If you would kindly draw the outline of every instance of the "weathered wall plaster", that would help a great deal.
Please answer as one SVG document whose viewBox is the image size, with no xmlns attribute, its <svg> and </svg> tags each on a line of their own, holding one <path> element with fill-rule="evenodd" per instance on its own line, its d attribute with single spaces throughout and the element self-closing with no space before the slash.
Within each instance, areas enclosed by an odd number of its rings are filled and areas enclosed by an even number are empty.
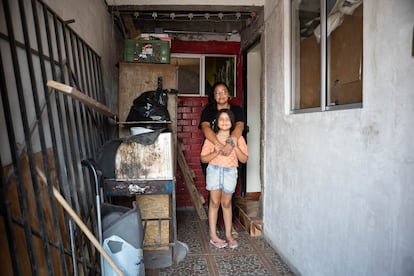
<svg viewBox="0 0 414 276">
<path fill-rule="evenodd" d="M 266 0 L 265 5 L 265 79 L 264 194 L 264 234 L 283 256 L 301 275 L 414 275 L 414 269 L 414 114 L 414 60 L 411 56 L 411 42 L 414 23 L 414 2 L 410 0 L 392 2 L 383 0 L 377 1 L 370 0 L 364 1 L 364 41 L 363 108 L 337 111 L 301 114 L 289 114 L 289 51 L 288 0 Z"/>
<path fill-rule="evenodd" d="M 102 57 L 101 61 L 103 73 L 103 83 L 108 106 L 114 111 L 118 110 L 117 98 L 118 84 L 118 71 L 116 64 L 123 59 L 122 54 L 123 40 L 104 1 L 98 0 L 83 1 L 81 0 L 61 1 L 45 0 L 44 2 L 54 10 L 62 19 L 67 20 L 75 19 L 75 22 L 69 25 L 81 38 L 85 40 L 88 45 L 97 53 Z"/>
</svg>

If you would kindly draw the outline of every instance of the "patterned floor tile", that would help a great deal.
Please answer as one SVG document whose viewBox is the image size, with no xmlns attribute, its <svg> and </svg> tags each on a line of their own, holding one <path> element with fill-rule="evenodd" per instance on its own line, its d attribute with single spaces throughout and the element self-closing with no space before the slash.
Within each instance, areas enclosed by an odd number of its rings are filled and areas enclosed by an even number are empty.
<svg viewBox="0 0 414 276">
<path fill-rule="evenodd" d="M 200 276 L 204 275 L 208 276 L 213 274 L 209 271 L 208 260 L 207 262 L 207 257 L 203 256 L 193 256 L 189 255 L 186 259 L 178 264 L 172 266 L 167 268 L 160 269 L 159 275 L 200 275 Z"/>
<path fill-rule="evenodd" d="M 215 261 L 220 275 L 271 275 L 257 254 L 242 254 L 240 255 L 221 255 L 215 257 Z"/>
<path fill-rule="evenodd" d="M 251 239 L 254 243 L 258 250 L 265 251 L 273 251 L 273 249 L 269 244 L 264 237 L 260 236 L 258 237 L 251 237 Z"/>
<path fill-rule="evenodd" d="M 188 254 L 202 254 L 206 252 L 205 246 L 203 241 L 200 237 L 199 235 L 193 235 L 195 234 L 191 235 L 179 235 L 178 238 L 179 241 L 186 243 L 189 248 L 189 250 Z"/>
<path fill-rule="evenodd" d="M 199 228 L 201 227 L 199 222 L 186 222 L 184 223 L 177 223 L 177 234 L 178 236 L 181 235 L 198 234 L 199 233 L 201 229 Z"/>
<path fill-rule="evenodd" d="M 271 264 L 272 268 L 272 270 L 278 273 L 278 275 L 294 275 L 293 273 L 290 269 L 287 264 L 285 264 L 278 254 L 274 252 L 270 252 L 272 253 L 268 253 L 264 254 Z"/>
<path fill-rule="evenodd" d="M 188 246 L 189 250 L 183 261 L 170 267 L 161 269 L 147 270 L 145 274 L 149 276 L 168 275 L 211 275 L 216 276 L 239 275 L 279 275 L 292 276 L 294 275 L 286 264 L 282 260 L 269 244 L 264 237 L 251 237 L 248 232 L 243 229 L 238 229 L 234 235 L 240 246 L 235 249 L 218 249 L 210 245 L 209 240 L 209 230 L 207 221 L 198 219 L 198 214 L 190 209 L 186 209 L 177 211 L 177 237 L 179 241 L 184 243 Z M 219 237 L 224 238 L 223 226 L 219 222 L 218 231 Z"/>
<path fill-rule="evenodd" d="M 177 218 L 177 224 L 190 222 L 195 221 L 200 221 L 200 220 L 196 211 L 192 208 L 181 208 L 176 210 Z"/>
</svg>

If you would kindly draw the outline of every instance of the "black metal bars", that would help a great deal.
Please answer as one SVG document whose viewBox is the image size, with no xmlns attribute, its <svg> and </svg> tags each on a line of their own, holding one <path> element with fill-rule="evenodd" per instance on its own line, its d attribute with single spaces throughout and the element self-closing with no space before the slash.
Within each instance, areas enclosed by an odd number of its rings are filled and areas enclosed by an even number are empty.
<svg viewBox="0 0 414 276">
<path fill-rule="evenodd" d="M 74 229 L 74 240 L 69 239 L 69 218 L 55 202 L 52 187 L 57 187 L 77 214 L 87 223 L 91 230 L 96 233 L 97 222 L 94 216 L 95 201 L 88 178 L 81 165 L 81 160 L 95 156 L 99 147 L 106 141 L 111 139 L 110 134 L 110 119 L 79 102 L 48 88 L 46 84 L 48 80 L 55 80 L 76 87 L 89 96 L 101 102 L 105 100 L 102 81 L 102 73 L 99 55 L 44 3 L 38 0 L 1 0 L 0 15 L 5 23 L 0 29 L 0 65 L 1 95 L 0 114 L 1 142 L 0 153 L 1 175 L 0 208 L 2 220 L 0 222 L 5 230 L 7 243 L 0 249 L 8 251 L 9 260 L 3 260 L 2 272 L 17 275 L 70 275 L 79 270 L 85 274 L 96 275 L 99 269 L 97 252 L 86 240 L 78 228 Z M 76 252 L 72 252 L 71 243 L 75 244 Z M 75 259 L 70 262 L 73 253 Z"/>
</svg>

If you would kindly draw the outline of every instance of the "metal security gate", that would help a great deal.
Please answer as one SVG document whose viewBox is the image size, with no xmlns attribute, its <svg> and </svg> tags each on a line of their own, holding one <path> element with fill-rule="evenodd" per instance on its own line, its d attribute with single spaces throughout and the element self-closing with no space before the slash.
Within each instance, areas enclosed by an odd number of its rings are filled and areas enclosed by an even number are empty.
<svg viewBox="0 0 414 276">
<path fill-rule="evenodd" d="M 114 137 L 116 128 L 112 118 L 108 118 L 79 102 L 50 88 L 46 84 L 49 79 L 75 87 L 97 101 L 105 104 L 100 58 L 72 29 L 47 6 L 39 0 L 1 0 L 0 5 L 0 87 L 1 91 L 0 112 L 0 169 L 1 180 L 0 203 L 0 247 L 2 259 L 2 275 L 99 275 L 99 256 L 97 252 L 54 199 L 52 187 L 56 187 L 91 230 L 96 233 L 95 202 L 93 188 L 87 172 L 81 165 L 81 160 L 95 156 L 99 147 L 106 141 Z"/>
</svg>

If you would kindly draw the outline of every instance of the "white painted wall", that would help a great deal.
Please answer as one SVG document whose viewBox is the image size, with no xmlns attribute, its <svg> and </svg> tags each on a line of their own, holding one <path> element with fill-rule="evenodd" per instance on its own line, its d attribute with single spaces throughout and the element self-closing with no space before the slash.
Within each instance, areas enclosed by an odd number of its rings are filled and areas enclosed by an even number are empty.
<svg viewBox="0 0 414 276">
<path fill-rule="evenodd" d="M 391 1 L 381 0 L 364 0 L 364 37 L 363 108 L 349 110 L 290 115 L 288 107 L 290 99 L 289 70 L 289 0 L 265 0 L 265 123 L 264 142 L 265 146 L 264 169 L 264 234 L 277 250 L 303 275 L 414 275 L 414 59 L 411 54 L 413 40 L 414 12 L 414 0 Z"/>
<path fill-rule="evenodd" d="M 260 112 L 261 107 L 260 106 L 262 66 L 261 44 L 260 43 L 248 52 L 247 57 L 247 124 L 249 127 L 249 131 L 246 136 L 248 145 L 249 155 L 249 159 L 246 165 L 246 193 L 255 192 L 260 192 L 262 191 L 260 175 L 260 159 L 261 155 L 260 146 L 261 129 Z"/>
<path fill-rule="evenodd" d="M 103 77 L 105 93 L 107 96 L 108 105 L 114 112 L 118 110 L 117 100 L 118 82 L 118 70 L 116 66 L 119 60 L 123 60 L 122 54 L 123 40 L 104 1 L 100 0 L 74 0 L 68 1 L 44 0 L 44 2 L 56 12 L 62 19 L 66 20 L 75 19 L 75 22 L 70 24 L 70 27 L 97 53 L 101 56 L 102 60 Z"/>
</svg>

